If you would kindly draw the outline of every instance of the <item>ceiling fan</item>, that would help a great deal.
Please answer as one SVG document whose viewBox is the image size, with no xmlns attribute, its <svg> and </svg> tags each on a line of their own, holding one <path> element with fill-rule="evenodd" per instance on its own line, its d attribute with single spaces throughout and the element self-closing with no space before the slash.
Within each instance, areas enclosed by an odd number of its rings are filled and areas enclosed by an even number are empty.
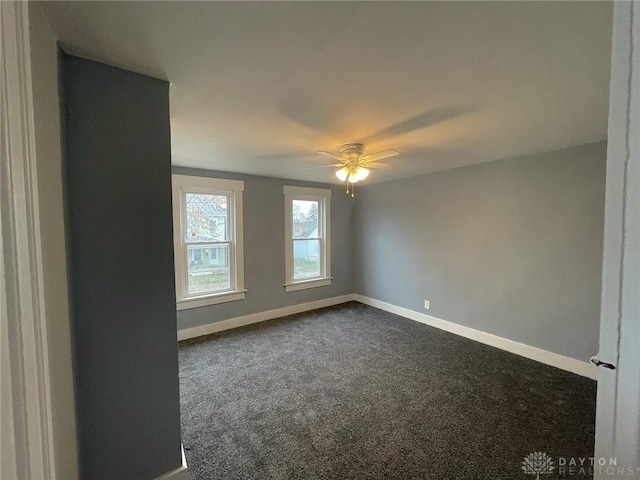
<svg viewBox="0 0 640 480">
<path fill-rule="evenodd" d="M 365 154 L 365 146 L 361 143 L 348 143 L 340 147 L 339 153 L 335 153 L 327 151 L 319 151 L 318 153 L 329 157 L 341 162 L 325 166 L 330 167 L 341 167 L 336 171 L 336 175 L 341 181 L 345 181 L 347 185 L 347 192 L 354 196 L 352 185 L 367 178 L 372 168 L 388 169 L 393 167 L 393 165 L 382 163 L 378 161 L 388 158 L 399 155 L 398 151 L 394 149 L 389 149 L 374 153 L 369 154 Z M 348 187 L 351 183 L 351 189 Z"/>
</svg>

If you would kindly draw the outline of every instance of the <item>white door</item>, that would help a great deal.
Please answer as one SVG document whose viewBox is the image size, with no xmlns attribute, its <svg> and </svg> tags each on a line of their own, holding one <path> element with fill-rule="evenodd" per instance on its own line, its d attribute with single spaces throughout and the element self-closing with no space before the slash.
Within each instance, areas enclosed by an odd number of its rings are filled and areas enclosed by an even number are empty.
<svg viewBox="0 0 640 480">
<path fill-rule="evenodd" d="M 605 218 L 600 345 L 599 360 L 612 365 L 615 369 L 603 367 L 599 368 L 597 403 L 594 478 L 599 479 L 624 478 L 640 478 L 640 66 L 640 2 L 614 1 L 614 26 L 613 30 Z"/>
</svg>

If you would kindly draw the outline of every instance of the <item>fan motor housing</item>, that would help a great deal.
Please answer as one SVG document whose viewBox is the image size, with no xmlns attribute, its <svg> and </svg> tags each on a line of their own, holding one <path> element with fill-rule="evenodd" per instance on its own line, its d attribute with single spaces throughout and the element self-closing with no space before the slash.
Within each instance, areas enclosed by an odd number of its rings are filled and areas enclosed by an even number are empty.
<svg viewBox="0 0 640 480">
<path fill-rule="evenodd" d="M 364 145 L 360 143 L 348 143 L 340 147 L 340 152 L 343 157 L 352 158 L 357 158 L 361 157 L 364 153 Z"/>
</svg>

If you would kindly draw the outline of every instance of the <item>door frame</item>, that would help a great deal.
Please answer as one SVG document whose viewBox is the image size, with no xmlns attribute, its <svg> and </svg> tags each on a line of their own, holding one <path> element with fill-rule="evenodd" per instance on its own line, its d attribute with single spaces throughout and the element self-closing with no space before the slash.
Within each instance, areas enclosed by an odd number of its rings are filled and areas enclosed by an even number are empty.
<svg viewBox="0 0 640 480">
<path fill-rule="evenodd" d="M 609 465 L 615 460 L 617 467 L 634 469 L 636 477 L 640 474 L 640 447 L 640 349 L 637 344 L 640 337 L 640 135 L 640 22 L 639 1 L 614 1 L 607 161 L 602 290 L 601 297 L 600 360 L 615 365 L 615 369 L 600 368 L 598 377 L 595 458 Z M 594 473 L 596 479 L 611 478 L 611 473 L 596 467 Z"/>
<path fill-rule="evenodd" d="M 0 56 L 3 60 L 1 69 L 2 155 L 0 180 L 2 229 L 0 262 L 1 296 L 0 320 L 1 358 L 1 399 L 0 406 L 2 454 L 0 477 L 10 479 L 34 478 L 51 479 L 56 476 L 53 436 L 52 401 L 49 372 L 49 360 L 42 260 L 36 155 L 34 111 L 31 70 L 31 55 L 29 35 L 29 2 L 0 2 Z"/>
</svg>

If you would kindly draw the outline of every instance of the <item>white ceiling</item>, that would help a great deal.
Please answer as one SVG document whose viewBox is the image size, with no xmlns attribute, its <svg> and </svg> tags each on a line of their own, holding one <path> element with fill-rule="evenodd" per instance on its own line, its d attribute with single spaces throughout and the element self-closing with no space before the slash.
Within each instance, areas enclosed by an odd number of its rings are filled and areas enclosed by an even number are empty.
<svg viewBox="0 0 640 480">
<path fill-rule="evenodd" d="M 70 53 L 171 81 L 171 117 L 173 164 L 178 165 L 316 181 L 336 181 L 332 168 L 308 168 L 329 163 L 317 150 L 337 150 L 342 143 L 364 141 L 370 152 L 394 147 L 402 154 L 388 161 L 398 166 L 390 171 L 374 171 L 366 183 L 381 181 L 606 139 L 612 3 L 606 2 L 395 2 L 54 2 L 43 5 L 50 21 Z"/>
</svg>

